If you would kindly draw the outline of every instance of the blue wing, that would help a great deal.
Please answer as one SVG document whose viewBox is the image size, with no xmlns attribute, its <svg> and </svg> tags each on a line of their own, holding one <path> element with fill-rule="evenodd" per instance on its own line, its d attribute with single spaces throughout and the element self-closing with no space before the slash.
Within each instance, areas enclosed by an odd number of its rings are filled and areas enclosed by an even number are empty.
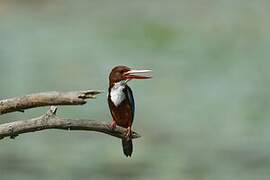
<svg viewBox="0 0 270 180">
<path fill-rule="evenodd" d="M 131 106 L 132 114 L 132 122 L 134 118 L 135 108 L 135 103 L 132 91 L 130 87 L 128 85 L 127 88 L 127 94 L 128 98 L 127 96 L 129 102 Z"/>
</svg>

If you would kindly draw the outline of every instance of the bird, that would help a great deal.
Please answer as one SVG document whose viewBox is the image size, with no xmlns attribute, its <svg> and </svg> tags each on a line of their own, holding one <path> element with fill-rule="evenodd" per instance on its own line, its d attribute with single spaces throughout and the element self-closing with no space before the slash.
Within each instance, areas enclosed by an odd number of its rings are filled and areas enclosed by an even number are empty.
<svg viewBox="0 0 270 180">
<path fill-rule="evenodd" d="M 132 137 L 132 131 L 131 127 L 133 123 L 134 116 L 135 110 L 135 103 L 132 90 L 127 84 L 130 80 L 137 79 L 150 79 L 151 76 L 136 75 L 142 73 L 148 73 L 152 70 L 136 70 L 126 66 L 120 65 L 115 67 L 111 71 L 109 75 L 108 101 L 109 108 L 111 113 L 112 119 L 110 126 L 111 129 L 115 129 L 117 125 L 118 126 L 125 128 L 125 133 L 122 139 L 122 144 L 123 152 L 126 157 L 131 157 L 133 150 Z"/>
</svg>

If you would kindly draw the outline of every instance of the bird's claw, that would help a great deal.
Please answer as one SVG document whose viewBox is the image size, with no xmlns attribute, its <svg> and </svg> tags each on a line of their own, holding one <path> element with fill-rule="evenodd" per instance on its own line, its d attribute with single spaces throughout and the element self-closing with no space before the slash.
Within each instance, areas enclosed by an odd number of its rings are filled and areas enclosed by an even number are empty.
<svg viewBox="0 0 270 180">
<path fill-rule="evenodd" d="M 115 129 L 117 124 L 116 125 L 116 121 L 113 120 L 111 124 L 110 123 L 110 127 L 113 131 Z"/>
<path fill-rule="evenodd" d="M 126 130 L 124 137 L 125 139 L 129 140 L 131 137 L 131 127 L 128 127 Z"/>
</svg>

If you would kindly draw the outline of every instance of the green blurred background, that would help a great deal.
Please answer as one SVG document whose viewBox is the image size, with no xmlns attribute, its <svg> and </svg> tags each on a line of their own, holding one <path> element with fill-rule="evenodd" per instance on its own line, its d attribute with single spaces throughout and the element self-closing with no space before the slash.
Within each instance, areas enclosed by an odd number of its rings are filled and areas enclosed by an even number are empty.
<svg viewBox="0 0 270 180">
<path fill-rule="evenodd" d="M 6 139 L 0 141 L 0 180 L 33 180 L 112 179 L 156 180 L 167 179 L 202 180 L 268 180 L 270 176 L 270 59 L 270 2 L 257 0 L 253 1 L 239 0 L 207 0 L 203 1 L 187 0 L 139 0 L 133 1 L 121 0 L 0 0 L 0 99 L 38 92 L 56 90 L 62 91 L 92 89 L 100 89 L 107 90 L 107 76 L 113 66 L 121 64 L 141 68 L 150 68 L 154 70 L 154 78 L 149 81 L 129 82 L 134 91 L 137 106 L 134 128 L 144 136 L 134 142 L 135 148 L 132 159 L 123 156 L 119 139 L 95 132 L 72 132 L 51 130 L 21 135 L 14 140 Z M 59 107 L 58 114 L 65 117 L 87 118 L 111 122 L 105 93 L 83 106 Z M 39 108 L 20 113 L 14 113 L 0 116 L 1 123 L 20 120 L 38 116 L 45 112 L 48 108 Z"/>
</svg>

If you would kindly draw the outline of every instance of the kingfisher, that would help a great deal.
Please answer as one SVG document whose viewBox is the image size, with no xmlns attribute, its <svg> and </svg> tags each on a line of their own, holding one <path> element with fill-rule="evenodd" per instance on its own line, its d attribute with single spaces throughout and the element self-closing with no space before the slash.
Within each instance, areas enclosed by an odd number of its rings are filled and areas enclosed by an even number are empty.
<svg viewBox="0 0 270 180">
<path fill-rule="evenodd" d="M 148 79 L 152 77 L 150 76 L 136 75 L 138 74 L 151 72 L 151 70 L 138 70 L 132 69 L 126 66 L 115 66 L 111 71 L 109 76 L 108 103 L 109 107 L 112 117 L 112 122 L 110 126 L 112 129 L 116 128 L 116 125 L 126 128 L 125 136 L 122 138 L 122 142 L 123 152 L 127 157 L 131 157 L 133 151 L 133 147 L 131 135 L 132 135 L 132 131 L 131 127 L 133 122 L 135 109 L 135 104 L 133 94 L 131 88 L 127 84 L 130 80 L 137 79 Z"/>
</svg>

